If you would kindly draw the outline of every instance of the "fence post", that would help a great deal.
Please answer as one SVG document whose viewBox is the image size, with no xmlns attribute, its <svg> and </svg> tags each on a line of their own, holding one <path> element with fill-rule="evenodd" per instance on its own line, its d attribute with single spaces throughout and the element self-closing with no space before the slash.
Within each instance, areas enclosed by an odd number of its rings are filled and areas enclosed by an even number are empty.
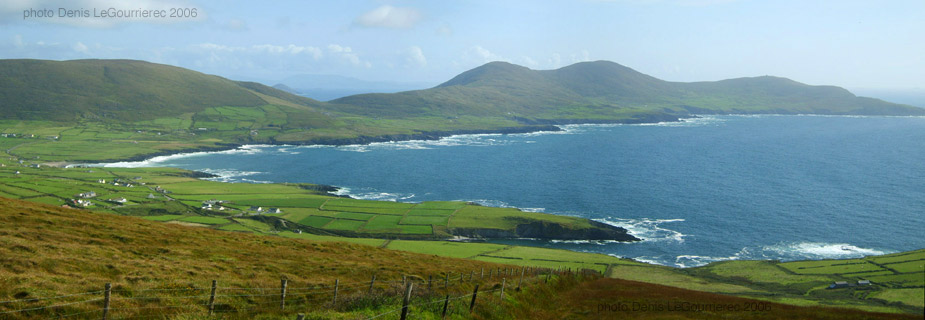
<svg viewBox="0 0 925 320">
<path fill-rule="evenodd" d="M 441 320 L 442 319 L 446 320 L 447 311 L 448 309 L 449 295 L 446 295 L 443 307 Z"/>
<path fill-rule="evenodd" d="M 490 281 L 493 277 L 493 271 L 495 270 L 489 269 L 489 279 Z"/>
<path fill-rule="evenodd" d="M 471 282 L 473 280 L 474 272 L 475 271 L 470 271 L 470 276 L 469 281 Z"/>
<path fill-rule="evenodd" d="M 449 272 L 447 272 L 445 277 L 445 281 L 444 288 L 447 289 L 448 287 L 449 279 L 450 277 Z"/>
<path fill-rule="evenodd" d="M 111 283 L 106 283 L 104 289 L 105 287 L 104 294 L 104 302 L 102 318 L 104 320 L 108 320 L 108 315 L 110 307 L 111 297 Z"/>
<path fill-rule="evenodd" d="M 285 306 L 285 298 L 287 289 L 288 281 L 287 279 L 281 279 L 281 301 L 280 306 L 281 310 L 283 310 Z"/>
<path fill-rule="evenodd" d="M 550 270 L 547 271 L 546 276 L 544 283 L 548 283 L 550 276 L 552 272 L 551 268 Z"/>
<path fill-rule="evenodd" d="M 480 280 L 484 280 L 484 267 L 480 269 Z"/>
<path fill-rule="evenodd" d="M 524 266 L 522 266 L 522 271 L 520 277 L 520 279 L 517 286 L 517 291 L 519 291 L 522 285 L 522 284 L 526 270 L 526 267 Z"/>
<path fill-rule="evenodd" d="M 403 302 L 400 319 L 402 320 L 406 320 L 407 319 L 408 307 L 410 299 L 411 291 L 412 293 L 413 282 L 409 282 L 407 285 L 404 293 Z"/>
<path fill-rule="evenodd" d="M 339 283 L 339 279 L 335 279 L 334 291 L 332 305 L 336 304 L 337 300 Z"/>
<path fill-rule="evenodd" d="M 372 295 L 374 287 L 374 285 L 376 278 L 376 274 L 372 275 L 372 276 L 368 292 L 368 295 Z"/>
<path fill-rule="evenodd" d="M 478 290 L 479 286 L 480 285 L 476 284 L 473 292 L 469 310 L 470 312 L 471 313 L 474 307 L 476 300 Z"/>
<path fill-rule="evenodd" d="M 506 286 L 506 278 L 503 278 L 502 280 L 502 284 L 500 292 L 500 302 L 498 303 L 503 303 L 505 286 Z"/>
<path fill-rule="evenodd" d="M 428 276 L 427 289 L 430 290 L 432 289 L 433 275 L 430 275 Z"/>
<path fill-rule="evenodd" d="M 406 280 L 406 276 L 404 275 L 402 275 L 402 286 L 405 286 L 407 281 Z"/>
<path fill-rule="evenodd" d="M 211 291 L 209 301 L 209 315 L 212 316 L 214 312 L 214 305 L 215 297 L 217 286 L 217 280 L 212 280 L 211 287 Z"/>
</svg>

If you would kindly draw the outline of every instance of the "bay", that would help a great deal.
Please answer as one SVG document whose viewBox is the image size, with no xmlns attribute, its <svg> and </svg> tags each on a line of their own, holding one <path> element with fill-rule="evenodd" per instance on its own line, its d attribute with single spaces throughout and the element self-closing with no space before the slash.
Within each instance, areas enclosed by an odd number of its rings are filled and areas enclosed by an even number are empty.
<svg viewBox="0 0 925 320">
<path fill-rule="evenodd" d="M 704 116 L 682 122 L 636 125 L 566 125 L 561 132 L 502 135 L 460 135 L 433 141 L 407 141 L 348 146 L 246 146 L 237 150 L 158 157 L 144 162 L 108 164 L 112 166 L 169 166 L 218 174 L 220 181 L 258 183 L 281 182 L 308 182 L 342 187 L 341 192 L 357 198 L 409 202 L 436 200 L 464 200 L 488 205 L 517 207 L 526 210 L 584 217 L 624 227 L 645 241 L 634 243 L 575 241 L 503 240 L 495 242 L 550 247 L 608 254 L 671 266 L 688 267 L 729 259 L 769 259 L 790 260 L 856 257 L 923 248 L 925 243 L 919 233 L 925 219 L 925 117 L 786 116 L 764 115 L 760 116 Z"/>
</svg>

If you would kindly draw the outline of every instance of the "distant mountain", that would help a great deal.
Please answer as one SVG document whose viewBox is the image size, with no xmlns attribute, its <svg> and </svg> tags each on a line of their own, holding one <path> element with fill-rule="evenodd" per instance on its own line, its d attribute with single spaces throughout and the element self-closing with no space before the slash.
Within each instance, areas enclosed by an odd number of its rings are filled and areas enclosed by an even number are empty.
<svg viewBox="0 0 925 320">
<path fill-rule="evenodd" d="M 80 118 L 121 120 L 126 121 L 148 120 L 161 117 L 200 112 L 207 108 L 224 106 L 247 107 L 266 105 L 274 98 L 308 108 L 320 106 L 320 102 L 310 99 L 293 95 L 255 83 L 238 82 L 177 67 L 134 60 L 84 60 L 62 61 L 34 60 L 0 60 L 0 119 L 71 121 Z"/>
<path fill-rule="evenodd" d="M 0 119 L 60 121 L 88 120 L 124 123 L 174 117 L 184 124 L 238 130 L 237 140 L 272 139 L 295 143 L 311 141 L 320 137 L 350 139 L 398 134 L 409 136 L 424 132 L 451 132 L 488 131 L 535 125 L 590 122 L 651 122 L 673 120 L 688 114 L 770 113 L 800 114 L 925 115 L 925 109 L 856 96 L 843 88 L 831 86 L 811 86 L 787 79 L 770 76 L 689 83 L 667 82 L 612 62 L 603 61 L 579 63 L 558 69 L 538 71 L 504 62 L 492 62 L 465 72 L 433 88 L 393 93 L 368 93 L 349 96 L 325 102 L 306 97 L 297 84 L 312 85 L 320 90 L 359 84 L 385 90 L 387 85 L 344 77 L 306 76 L 290 78 L 292 84 L 280 84 L 275 88 L 253 82 L 241 82 L 171 66 L 131 60 L 85 60 L 63 61 L 29 60 L 0 60 Z M 217 107 L 258 108 L 251 111 L 219 111 Z M 264 134 L 245 136 L 251 129 L 263 129 Z M 407 120 L 398 123 L 387 119 Z"/>
<path fill-rule="evenodd" d="M 657 119 L 660 115 L 681 115 L 693 113 L 715 113 L 720 114 L 741 113 L 900 115 L 925 115 L 925 110 L 875 99 L 859 97 L 842 88 L 830 86 L 811 86 L 784 78 L 772 77 L 741 78 L 712 82 L 679 83 L 663 81 L 610 61 L 581 62 L 560 69 L 539 71 L 503 62 L 492 62 L 465 72 L 434 88 L 390 94 L 364 94 L 346 97 L 330 101 L 351 112 L 382 117 L 404 117 L 412 115 L 425 115 L 455 117 L 466 115 L 512 117 L 528 122 L 569 122 L 646 120 Z"/>
<path fill-rule="evenodd" d="M 288 77 L 279 81 L 279 84 L 292 89 L 287 91 L 292 92 L 318 100 L 325 101 L 352 95 L 366 93 L 390 93 L 427 88 L 432 86 L 432 84 L 412 82 L 368 81 L 350 77 L 334 75 L 303 74 L 295 76 Z"/>
<path fill-rule="evenodd" d="M 298 94 L 298 91 L 284 84 L 278 84 L 271 86 L 276 89 L 294 94 Z"/>
</svg>

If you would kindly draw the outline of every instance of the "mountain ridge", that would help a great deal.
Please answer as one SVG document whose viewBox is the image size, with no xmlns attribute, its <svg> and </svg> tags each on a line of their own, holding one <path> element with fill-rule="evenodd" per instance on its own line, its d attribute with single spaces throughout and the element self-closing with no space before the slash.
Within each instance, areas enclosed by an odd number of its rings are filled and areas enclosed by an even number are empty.
<svg viewBox="0 0 925 320">
<path fill-rule="evenodd" d="M 398 105 L 400 111 L 422 110 L 445 116 L 452 116 L 461 109 L 476 110 L 479 114 L 496 116 L 511 115 L 526 119 L 543 120 L 597 119 L 602 116 L 616 118 L 641 112 L 685 115 L 696 109 L 698 113 L 746 113 L 904 115 L 925 115 L 925 110 L 871 98 L 858 97 L 842 87 L 808 85 L 786 78 L 769 76 L 736 78 L 717 81 L 689 82 L 667 82 L 611 61 L 583 62 L 552 70 L 535 70 L 504 62 L 491 62 L 465 72 L 433 88 L 392 94 L 358 95 L 332 100 L 334 104 L 376 107 L 367 111 L 382 110 L 385 105 Z M 444 106 L 443 110 L 419 108 L 421 105 Z M 371 112 L 381 117 L 391 114 Z"/>
</svg>

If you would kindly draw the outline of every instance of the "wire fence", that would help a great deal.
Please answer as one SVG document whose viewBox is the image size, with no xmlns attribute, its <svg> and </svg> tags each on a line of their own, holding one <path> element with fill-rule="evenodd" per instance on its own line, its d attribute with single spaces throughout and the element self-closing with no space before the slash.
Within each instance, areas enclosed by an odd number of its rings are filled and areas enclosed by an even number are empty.
<svg viewBox="0 0 925 320">
<path fill-rule="evenodd" d="M 403 320 L 408 313 L 421 312 L 465 314 L 474 308 L 478 299 L 479 303 L 503 303 L 504 290 L 519 290 L 524 282 L 539 284 L 548 282 L 551 277 L 567 275 L 586 275 L 598 272 L 585 270 L 574 273 L 566 269 L 522 268 L 493 271 L 486 274 L 484 269 L 467 273 L 443 273 L 437 277 L 404 276 L 400 279 L 377 280 L 375 276 L 365 281 L 301 284 L 290 287 L 288 279 L 281 280 L 280 286 L 238 287 L 220 287 L 214 279 L 211 286 L 190 286 L 179 288 L 152 288 L 136 290 L 124 287 L 114 288 L 107 283 L 105 289 L 56 296 L 14 299 L 0 302 L 0 319 L 166 319 L 189 315 L 209 315 L 218 314 L 245 319 L 260 314 L 290 315 L 301 310 L 330 310 L 340 312 L 358 312 L 364 310 L 386 310 L 364 318 L 371 319 L 393 318 L 401 312 Z M 397 305 L 402 300 L 401 307 L 393 308 L 389 305 Z M 467 305 L 462 305 L 465 299 L 472 299 Z"/>
</svg>

